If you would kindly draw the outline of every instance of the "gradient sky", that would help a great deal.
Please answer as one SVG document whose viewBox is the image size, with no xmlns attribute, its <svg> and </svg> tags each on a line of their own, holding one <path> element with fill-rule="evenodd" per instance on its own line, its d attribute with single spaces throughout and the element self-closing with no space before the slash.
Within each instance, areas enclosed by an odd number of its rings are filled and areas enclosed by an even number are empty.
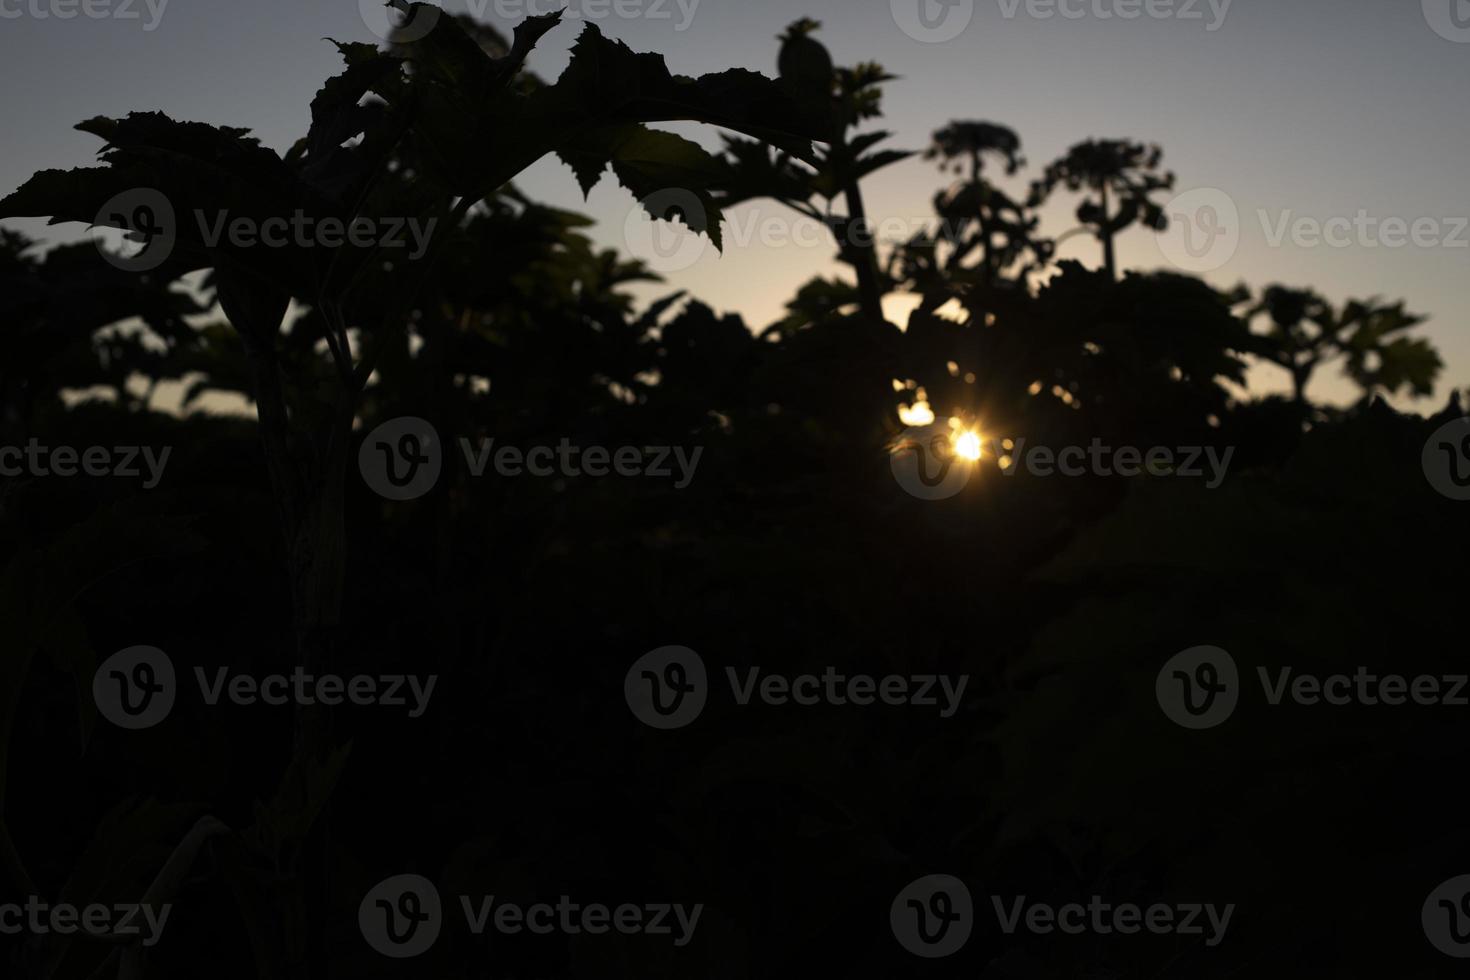
<svg viewBox="0 0 1470 980">
<path fill-rule="evenodd" d="M 1125 137 L 1162 144 L 1179 191 L 1216 187 L 1238 208 L 1240 243 L 1232 259 L 1204 276 L 1219 286 L 1282 284 L 1314 287 L 1337 302 L 1349 296 L 1403 298 L 1432 321 L 1420 331 L 1436 343 L 1448 364 L 1434 405 L 1470 380 L 1470 217 L 1470 108 L 1470 1 L 1454 0 L 1233 0 L 1219 17 L 1220 0 L 1131 0 L 1136 10 L 1174 11 L 1172 16 L 1100 17 L 1129 8 L 1130 0 L 1060 0 L 1073 17 L 1040 0 L 974 0 L 965 30 L 940 44 L 916 40 L 899 27 L 917 0 L 682 0 L 570 0 L 575 18 L 546 37 L 530 61 L 531 70 L 555 78 L 584 19 L 638 50 L 662 51 L 673 71 L 690 75 L 737 65 L 774 74 L 778 31 L 801 15 L 822 21 L 821 38 L 840 65 L 875 59 L 903 78 L 887 87 L 885 127 L 896 134 L 890 145 L 921 150 L 933 130 L 956 117 L 1005 123 L 1019 131 L 1031 166 L 1017 185 L 1082 138 Z M 166 0 L 109 0 L 87 0 L 104 18 L 81 15 L 81 0 L 0 0 L 0 130 L 8 134 L 0 169 L 0 192 L 9 192 L 37 169 L 88 165 L 98 141 L 70 127 L 87 117 L 156 109 L 181 119 L 249 127 L 267 145 L 282 150 L 307 130 L 309 98 L 340 65 L 326 38 L 373 41 L 356 0 Z M 758 240 L 707 255 L 643 297 L 683 287 L 718 310 L 740 312 L 757 328 L 779 317 L 785 300 L 810 276 L 836 269 L 831 245 L 763 244 Z M 567 167 L 547 158 L 518 182 L 533 197 L 594 215 L 598 241 L 625 250 L 625 225 L 635 202 L 608 176 L 584 202 Z M 1419 245 L 1270 243 L 1260 212 L 1272 226 L 1289 217 L 1436 220 Z M 916 158 L 884 170 L 865 184 L 871 215 L 915 222 L 929 215 L 931 195 L 945 183 L 932 164 Z M 553 0 L 447 0 L 447 10 L 477 9 L 506 32 L 522 14 L 554 10 Z M 1152 233 L 1133 230 L 1119 241 L 1124 268 L 1166 268 L 1169 262 Z M 780 207 L 766 202 L 730 212 L 737 224 L 789 222 Z M 1351 390 L 1331 367 L 1313 385 L 1314 397 L 1341 401 Z M 1048 211 L 1045 231 L 1057 235 L 1070 227 L 1071 200 Z M 1280 390 L 1285 373 L 1267 366 L 1252 375 L 1257 390 Z M 1061 253 L 1096 263 L 1096 244 L 1077 237 Z M 716 134 L 698 127 L 673 127 L 715 149 Z M 45 232 L 52 241 L 82 230 L 67 226 Z M 13 222 L 36 235 L 37 222 Z M 966 17 L 965 0 L 949 16 Z"/>
</svg>

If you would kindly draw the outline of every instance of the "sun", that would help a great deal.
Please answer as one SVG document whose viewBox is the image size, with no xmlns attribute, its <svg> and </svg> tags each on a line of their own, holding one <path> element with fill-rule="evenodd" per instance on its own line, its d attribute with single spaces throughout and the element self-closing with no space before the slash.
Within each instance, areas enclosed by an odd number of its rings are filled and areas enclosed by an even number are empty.
<svg viewBox="0 0 1470 980">
<path fill-rule="evenodd" d="M 954 448 L 956 455 L 963 459 L 971 461 L 978 461 L 982 454 L 982 441 L 979 433 L 972 430 L 958 435 L 954 440 Z"/>
</svg>

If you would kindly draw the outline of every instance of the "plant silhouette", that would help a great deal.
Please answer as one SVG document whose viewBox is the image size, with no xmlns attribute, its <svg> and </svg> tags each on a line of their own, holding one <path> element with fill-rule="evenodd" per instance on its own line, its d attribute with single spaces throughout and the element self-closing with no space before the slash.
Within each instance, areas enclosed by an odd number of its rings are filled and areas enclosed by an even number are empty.
<svg viewBox="0 0 1470 980">
<path fill-rule="evenodd" d="M 1111 277 L 1118 276 L 1114 241 L 1119 233 L 1135 223 L 1161 230 L 1168 221 L 1153 195 L 1173 188 L 1174 174 L 1158 170 L 1163 151 L 1157 146 L 1121 140 L 1088 140 L 1070 147 L 1066 155 L 1049 165 L 1044 174 L 1033 186 L 1031 204 L 1040 204 L 1059 188 L 1085 194 L 1076 213 L 1082 228 L 1094 235 L 1102 245 L 1104 268 Z"/>
<path fill-rule="evenodd" d="M 1406 312 L 1403 300 L 1390 305 L 1376 299 L 1348 301 L 1339 311 L 1315 292 L 1274 285 L 1267 287 L 1257 301 L 1241 296 L 1249 306 L 1244 315 L 1250 319 L 1265 318 L 1270 346 L 1267 357 L 1290 372 L 1294 402 L 1305 408 L 1307 386 L 1317 369 L 1334 360 L 1343 359 L 1344 373 L 1362 388 L 1365 402 L 1381 390 L 1392 395 L 1406 389 L 1417 395 L 1429 395 L 1444 363 L 1426 340 L 1401 336 L 1404 332 L 1422 323 L 1425 318 Z"/>
<path fill-rule="evenodd" d="M 1461 506 L 1425 478 L 1466 417 L 1408 300 L 1330 300 L 1309 288 L 1220 289 L 1191 274 L 1119 267 L 1116 236 L 1163 224 L 1162 149 L 1129 140 L 1085 141 L 1035 175 L 994 94 L 976 93 L 976 118 L 936 119 L 921 161 L 879 129 L 887 86 L 932 84 L 831 55 L 806 17 L 777 35 L 773 78 L 742 67 L 689 78 L 585 25 L 555 82 L 525 68 L 561 15 L 529 17 L 511 35 L 444 13 L 426 34 L 375 45 L 335 43 L 343 67 L 311 97 L 307 135 L 278 153 L 240 129 L 138 112 L 77 127 L 104 142 L 99 166 L 40 172 L 0 201 L 0 216 L 102 224 L 168 256 L 148 271 L 128 271 L 133 251 L 0 234 L 0 466 L 0 555 L 0 870 L 7 893 L 59 902 L 169 902 L 174 918 L 156 948 L 121 934 L 4 934 L 4 975 L 31 978 L 906 976 L 916 962 L 881 923 L 903 886 L 942 867 L 974 887 L 974 934 L 951 964 L 982 977 L 1440 976 L 1444 964 L 1416 932 L 1426 876 L 1442 881 L 1465 857 L 1452 776 L 1465 760 L 1456 708 L 1271 705 L 1249 686 L 1260 671 L 1454 677 L 1464 673 L 1452 563 L 1470 542 Z M 751 324 L 670 284 L 642 303 L 632 289 L 662 283 L 648 265 L 598 244 L 592 219 L 527 193 L 521 174 L 553 156 L 588 194 L 608 171 L 654 220 L 675 220 L 722 246 L 721 220 L 735 206 L 768 200 L 833 232 L 834 269 L 801 286 L 776 324 Z M 1235 901 L 1240 925 L 1218 949 L 1178 937 L 1007 933 L 985 917 L 1004 894 L 1049 901 Z M 505 902 L 703 902 L 702 923 L 687 947 L 620 932 L 473 932 L 461 913 L 473 895 Z M 435 676 L 439 684 L 422 717 L 374 704 L 247 704 L 203 694 L 219 671 L 239 675 Z M 1178 729 L 1155 704 L 1158 671 L 1173 653 L 1206 643 L 1232 650 L 1244 682 L 1235 716 L 1215 731 Z M 702 714 L 680 730 L 651 730 L 624 703 L 624 677 L 638 656 L 674 644 L 699 652 L 710 677 Z M 949 718 L 905 704 L 765 702 L 775 676 L 967 677 L 967 693 Z M 135 732 L 104 718 L 91 687 L 106 657 L 142 643 L 168 653 L 179 690 L 169 717 Z M 370 432 L 408 416 L 434 427 L 443 473 L 420 497 L 389 500 L 355 469 Z M 432 881 L 445 911 L 438 941 L 406 965 L 375 951 L 358 915 L 411 906 L 371 897 L 375 884 L 409 873 Z M 378 239 L 263 247 L 217 229 L 299 216 L 303 223 L 416 222 L 425 249 L 414 258 Z M 880 172 L 935 182 L 932 229 L 882 242 L 863 183 Z M 973 435 L 977 457 L 940 461 L 966 478 L 944 499 L 918 499 L 899 469 L 913 430 Z M 60 448 L 171 448 L 164 479 L 61 477 Z M 1058 191 L 1081 196 L 1076 218 L 1101 247 L 1100 267 L 1059 258 L 1041 208 Z M 1136 452 L 1135 472 L 1038 468 L 1035 449 Z M 689 479 L 618 471 L 617 458 L 699 451 Z M 1339 366 L 1362 396 L 1343 408 L 1312 400 L 1325 367 Z M 547 475 L 496 469 L 505 448 L 557 458 Z M 724 138 L 719 153 L 655 126 L 697 122 Z M 175 217 L 115 205 L 142 188 L 161 194 Z M 1385 399 L 1434 396 L 1430 414 L 1394 410 Z M 1251 390 L 1285 369 L 1289 397 Z M 1225 464 L 1193 478 L 1184 454 Z M 429 8 L 396 0 L 407 22 Z"/>
</svg>

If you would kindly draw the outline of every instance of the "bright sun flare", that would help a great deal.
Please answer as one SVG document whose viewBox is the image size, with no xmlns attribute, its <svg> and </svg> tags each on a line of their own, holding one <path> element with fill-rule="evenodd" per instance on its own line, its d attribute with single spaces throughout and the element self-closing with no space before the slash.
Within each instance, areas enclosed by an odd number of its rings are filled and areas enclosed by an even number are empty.
<svg viewBox="0 0 1470 980">
<path fill-rule="evenodd" d="M 972 431 L 966 431 L 954 439 L 954 448 L 957 455 L 962 458 L 971 461 L 978 461 L 982 454 L 982 443 L 979 433 Z"/>
</svg>

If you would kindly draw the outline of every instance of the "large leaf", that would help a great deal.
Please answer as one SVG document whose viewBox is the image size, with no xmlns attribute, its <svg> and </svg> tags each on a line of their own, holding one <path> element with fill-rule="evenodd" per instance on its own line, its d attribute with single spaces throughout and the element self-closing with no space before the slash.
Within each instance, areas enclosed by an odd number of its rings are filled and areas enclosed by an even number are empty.
<svg viewBox="0 0 1470 980">
<path fill-rule="evenodd" d="M 790 156 L 760 141 L 726 137 L 725 152 L 721 158 L 721 170 L 713 184 L 722 205 L 728 206 L 763 197 L 769 197 L 788 202 L 805 202 L 813 193 L 813 176 L 811 171 L 796 164 Z"/>
<path fill-rule="evenodd" d="M 334 201 L 345 204 L 359 195 L 364 185 L 385 163 L 403 130 L 390 117 L 382 102 L 363 102 L 366 95 L 401 75 L 402 65 L 399 60 L 377 52 L 370 44 L 337 44 L 348 66 L 344 72 L 328 80 L 310 104 L 312 121 L 308 135 L 287 155 L 288 162 L 304 157 L 303 178 Z M 346 145 L 360 136 L 362 141 Z"/>
<path fill-rule="evenodd" d="M 641 201 L 655 219 L 667 220 L 670 215 L 658 213 L 655 204 L 660 192 L 675 189 L 686 191 L 699 199 L 702 213 L 680 215 L 691 231 L 707 233 L 717 248 L 722 247 L 721 210 L 707 188 L 720 170 L 720 162 L 697 144 L 673 134 L 634 124 L 625 124 L 588 130 L 558 150 L 558 155 L 572 166 L 585 191 L 595 184 L 603 169 L 610 164 L 619 181 Z"/>
<path fill-rule="evenodd" d="M 510 58 L 497 60 L 482 52 L 454 18 L 440 18 L 429 35 L 404 49 L 414 69 L 411 98 L 417 100 L 416 132 L 421 135 L 428 158 L 453 192 L 479 199 L 496 190 L 547 153 L 565 152 L 585 190 L 598 160 L 586 149 L 587 134 L 637 123 L 665 121 L 696 121 L 717 125 L 763 139 L 800 158 L 811 158 L 811 142 L 830 133 L 830 113 L 825 107 L 803 103 L 777 82 L 743 68 L 694 78 L 672 75 L 660 54 L 635 53 L 624 44 L 607 39 L 589 23 L 573 47 L 570 62 L 556 83 L 526 92 L 506 84 L 507 72 L 556 21 L 552 16 L 523 23 Z"/>
<path fill-rule="evenodd" d="M 116 196 L 145 189 L 163 194 L 173 212 L 177 239 L 174 256 L 191 259 L 189 269 L 218 264 L 221 255 L 257 270 L 262 277 L 300 283 L 302 262 L 290 249 L 231 247 L 227 236 L 211 243 L 212 232 L 221 219 L 253 218 L 257 227 L 265 218 L 289 216 L 302 206 L 312 211 L 310 194 L 284 162 L 241 129 L 175 121 L 158 112 L 132 113 L 122 119 L 94 118 L 75 127 L 108 141 L 100 155 L 108 167 L 41 172 L 0 203 L 0 217 L 48 217 L 53 221 L 93 222 L 137 233 L 147 232 L 126 209 L 103 208 Z"/>
</svg>

